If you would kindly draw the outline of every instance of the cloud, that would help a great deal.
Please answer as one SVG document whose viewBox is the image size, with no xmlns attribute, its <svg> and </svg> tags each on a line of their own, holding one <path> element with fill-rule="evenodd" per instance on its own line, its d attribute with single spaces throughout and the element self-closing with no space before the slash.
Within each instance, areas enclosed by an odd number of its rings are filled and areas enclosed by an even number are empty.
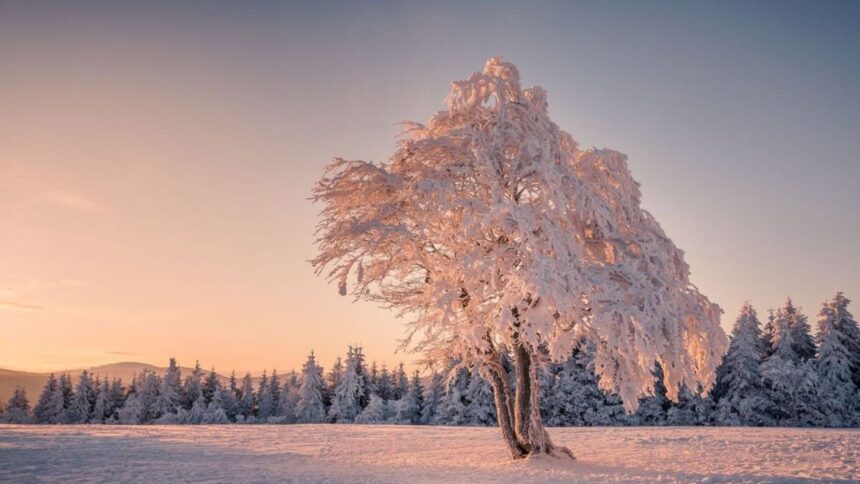
<svg viewBox="0 0 860 484">
<path fill-rule="evenodd" d="M 0 300 L 0 308 L 6 308 L 26 310 L 42 310 L 43 307 L 35 305 L 22 303 L 18 303 L 13 301 Z"/>
<path fill-rule="evenodd" d="M 105 354 L 113 355 L 126 356 L 135 356 L 139 355 L 139 353 L 126 351 L 104 351 Z"/>
<path fill-rule="evenodd" d="M 45 197 L 49 200 L 54 203 L 70 209 L 86 213 L 95 214 L 103 214 L 108 211 L 106 207 L 88 198 L 62 191 L 53 190 L 45 193 Z"/>
</svg>

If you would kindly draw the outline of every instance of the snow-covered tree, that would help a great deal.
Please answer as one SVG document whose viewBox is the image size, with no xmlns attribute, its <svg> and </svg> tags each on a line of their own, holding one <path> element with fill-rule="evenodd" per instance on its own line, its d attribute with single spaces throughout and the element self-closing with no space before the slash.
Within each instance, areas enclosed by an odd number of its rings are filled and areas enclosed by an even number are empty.
<svg viewBox="0 0 860 484">
<path fill-rule="evenodd" d="M 465 367 L 459 366 L 454 366 L 449 372 L 441 402 L 437 415 L 436 424 L 447 425 L 466 425 L 468 421 L 468 400 L 465 399 L 468 392 L 470 373 Z"/>
<path fill-rule="evenodd" d="M 806 316 L 797 308 L 793 304 L 792 300 L 788 298 L 784 307 L 777 312 L 777 318 L 783 318 L 787 320 L 792 336 L 792 348 L 797 355 L 800 361 L 806 361 L 815 357 L 816 352 L 816 348 L 814 340 L 811 334 L 810 326 Z"/>
<path fill-rule="evenodd" d="M 339 423 L 351 423 L 362 410 L 361 401 L 364 394 L 364 377 L 361 373 L 361 351 L 350 346 L 348 353 L 346 367 L 339 385 L 335 388 L 328 414 L 330 420 Z"/>
<path fill-rule="evenodd" d="M 223 406 L 224 397 L 228 394 L 228 391 L 221 388 L 220 385 L 216 385 L 213 391 L 211 399 L 202 415 L 201 422 L 203 424 L 224 424 L 231 423 Z"/>
<path fill-rule="evenodd" d="M 204 400 L 207 405 L 212 402 L 216 394 L 221 387 L 221 383 L 217 373 L 213 366 L 208 374 L 204 377 L 201 388 L 201 394 Z"/>
<path fill-rule="evenodd" d="M 376 424 L 385 423 L 391 420 L 389 406 L 388 402 L 378 395 L 374 394 L 370 396 L 370 402 L 355 419 L 355 423 L 362 424 Z"/>
<path fill-rule="evenodd" d="M 317 365 L 313 351 L 312 351 L 302 369 L 301 385 L 298 392 L 298 400 L 295 406 L 294 415 L 298 423 L 320 423 L 326 421 L 326 410 L 322 398 L 323 381 L 321 377 L 322 369 Z"/>
<path fill-rule="evenodd" d="M 92 380 L 87 370 L 83 370 L 79 376 L 78 382 L 75 388 L 74 395 L 69 410 L 68 418 L 71 423 L 88 423 L 94 406 L 96 395 L 94 391 Z"/>
<path fill-rule="evenodd" d="M 492 388 L 486 380 L 479 374 L 480 368 L 476 365 L 472 370 L 470 375 L 469 384 L 466 390 L 465 398 L 468 402 L 467 409 L 467 421 L 469 425 L 486 426 L 496 425 L 496 419 L 493 392 Z"/>
<path fill-rule="evenodd" d="M 494 389 L 501 432 L 514 457 L 554 451 L 541 419 L 538 370 L 552 361 L 564 361 L 582 336 L 597 343 L 595 359 L 603 388 L 617 390 L 633 411 L 640 394 L 653 392 L 652 361 L 659 361 L 665 369 L 664 381 L 674 399 L 680 384 L 709 386 L 727 340 L 719 325 L 720 309 L 697 291 L 689 280 L 689 269 L 682 255 L 651 215 L 640 208 L 640 193 L 622 154 L 608 150 L 583 150 L 549 119 L 545 91 L 540 88 L 522 89 L 516 67 L 495 57 L 469 79 L 454 83 L 445 110 L 434 115 L 426 126 L 408 122 L 404 138 L 387 163 L 334 160 L 314 189 L 314 200 L 323 204 L 318 232 L 319 253 L 312 264 L 338 285 L 340 293 L 380 303 L 412 318 L 407 341 L 436 361 L 453 355 L 469 365 L 480 361 Z M 510 385 L 500 363 L 504 353 L 512 354 L 517 384 Z"/>
<path fill-rule="evenodd" d="M 92 423 L 105 423 L 112 416 L 114 411 L 110 391 L 110 385 L 106 377 L 99 387 L 90 421 Z"/>
<path fill-rule="evenodd" d="M 391 374 L 385 365 L 383 365 L 378 377 L 376 384 L 376 394 L 384 400 L 390 400 L 394 395 L 394 388 Z"/>
<path fill-rule="evenodd" d="M 830 304 L 833 314 L 834 322 L 834 326 L 839 332 L 842 338 L 842 343 L 848 352 L 851 361 L 852 377 L 855 384 L 860 388 L 860 329 L 857 322 L 849 311 L 847 307 L 850 301 L 842 292 L 837 292 Z"/>
<path fill-rule="evenodd" d="M 825 302 L 819 315 L 818 328 L 818 355 L 815 362 L 818 384 L 817 390 L 820 397 L 820 405 L 825 425 L 832 427 L 845 427 L 854 424 L 857 418 L 857 412 L 860 407 L 860 394 L 852 378 L 852 366 L 851 355 L 844 343 L 850 339 L 843 332 L 844 326 L 840 324 L 835 305 L 829 302 Z"/>
<path fill-rule="evenodd" d="M 182 403 L 182 387 L 181 370 L 175 358 L 171 357 L 169 361 L 169 365 L 162 380 L 162 386 L 157 405 L 160 415 L 167 415 L 176 414 Z"/>
<path fill-rule="evenodd" d="M 0 423 L 21 424 L 31 423 L 30 406 L 25 389 L 20 387 L 16 387 L 14 393 L 7 403 L 3 412 L 0 418 Z"/>
<path fill-rule="evenodd" d="M 424 407 L 422 411 L 421 423 L 427 425 L 433 424 L 437 421 L 437 417 L 441 404 L 444 392 L 443 386 L 444 382 L 442 375 L 434 371 L 430 377 L 428 384 L 425 390 L 424 399 Z"/>
<path fill-rule="evenodd" d="M 273 415 L 274 403 L 268 376 L 265 371 L 264 371 L 259 383 L 257 394 L 256 417 L 260 420 L 264 422 Z"/>
<path fill-rule="evenodd" d="M 339 356 L 335 362 L 330 371 L 326 376 L 325 383 L 322 393 L 324 404 L 328 407 L 332 404 L 332 400 L 335 390 L 341 383 L 343 377 L 344 369 L 342 360 Z"/>
<path fill-rule="evenodd" d="M 644 397 L 640 398 L 638 408 L 634 416 L 634 420 L 637 424 L 642 425 L 654 426 L 665 425 L 667 417 L 667 413 L 670 407 L 670 401 L 668 397 L 668 391 L 665 385 L 664 370 L 662 366 L 659 362 L 655 362 L 653 373 L 654 381 L 654 386 L 653 393 Z"/>
<path fill-rule="evenodd" d="M 33 419 L 36 424 L 52 424 L 58 422 L 58 415 L 52 400 L 59 387 L 58 380 L 52 372 L 45 384 L 37 402 L 33 409 Z"/>
<path fill-rule="evenodd" d="M 391 400 L 398 400 L 408 393 L 409 389 L 409 379 L 403 363 L 399 363 L 397 368 L 393 375 L 393 382 L 392 391 L 390 397 Z"/>
<path fill-rule="evenodd" d="M 202 396 L 202 385 L 203 371 L 198 360 L 190 375 L 187 376 L 184 383 L 182 395 L 183 401 L 183 408 L 190 411 L 196 400 Z"/>
<path fill-rule="evenodd" d="M 242 416 L 242 419 L 245 420 L 254 415 L 254 406 L 255 398 L 253 390 L 252 379 L 250 373 L 247 373 L 243 378 L 238 400 L 237 409 L 237 416 Z"/>
<path fill-rule="evenodd" d="M 398 400 L 395 403 L 394 415 L 392 419 L 394 423 L 409 425 L 416 425 L 420 423 L 424 402 L 424 389 L 417 371 L 415 371 L 408 389 L 406 393 Z"/>
<path fill-rule="evenodd" d="M 271 416 L 281 416 L 281 408 L 280 410 L 282 388 L 280 378 L 276 369 L 274 369 L 270 378 L 269 385 L 269 391 L 273 404 L 272 402 Z"/>
<path fill-rule="evenodd" d="M 718 425 L 752 426 L 768 425 L 771 421 L 768 415 L 768 397 L 761 384 L 760 364 L 763 359 L 760 326 L 756 311 L 748 301 L 742 307 L 733 329 L 729 349 L 717 371 L 717 379 L 711 394 L 717 406 L 715 418 Z"/>
</svg>

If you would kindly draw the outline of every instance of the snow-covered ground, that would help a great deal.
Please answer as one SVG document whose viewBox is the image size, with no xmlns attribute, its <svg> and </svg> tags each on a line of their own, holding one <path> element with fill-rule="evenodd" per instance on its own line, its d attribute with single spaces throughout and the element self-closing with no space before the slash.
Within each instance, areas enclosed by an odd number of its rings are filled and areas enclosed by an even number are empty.
<svg viewBox="0 0 860 484">
<path fill-rule="evenodd" d="M 555 442 L 571 447 L 579 457 L 576 463 L 549 459 L 511 462 L 495 428 L 472 428 L 341 425 L 235 426 L 0 426 L 0 481 L 21 482 L 44 481 L 126 481 L 149 482 L 183 481 L 280 482 L 534 482 L 571 481 L 691 481 L 762 482 L 811 479 L 836 480 L 860 480 L 860 430 L 716 428 L 578 428 L 550 429 Z"/>
</svg>

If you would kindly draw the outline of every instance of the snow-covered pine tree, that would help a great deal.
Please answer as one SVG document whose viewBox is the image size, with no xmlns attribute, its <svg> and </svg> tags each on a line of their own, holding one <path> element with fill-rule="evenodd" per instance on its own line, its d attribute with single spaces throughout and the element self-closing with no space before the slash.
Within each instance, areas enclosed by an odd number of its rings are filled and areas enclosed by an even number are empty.
<svg viewBox="0 0 860 484">
<path fill-rule="evenodd" d="M 40 395 L 36 404 L 33 409 L 33 419 L 36 424 L 50 424 L 57 423 L 58 417 L 55 406 L 52 401 L 59 385 L 54 373 L 51 373 Z"/>
<path fill-rule="evenodd" d="M 7 403 L 5 409 L 0 417 L 0 423 L 19 424 L 31 423 L 30 405 L 24 388 L 16 386 L 14 393 Z"/>
<path fill-rule="evenodd" d="M 99 387 L 90 421 L 92 423 L 105 423 L 113 414 L 112 402 L 110 392 L 110 385 L 106 377 Z"/>
<path fill-rule="evenodd" d="M 265 370 L 260 380 L 257 393 L 256 411 L 255 413 L 258 420 L 265 423 L 273 414 L 274 403 L 269 382 L 269 379 Z"/>
<path fill-rule="evenodd" d="M 69 410 L 68 418 L 70 423 L 79 423 L 83 424 L 88 423 L 92 412 L 95 400 L 95 395 L 92 380 L 87 370 L 83 370 L 79 376 L 78 382 L 75 388 L 74 395 Z"/>
<path fill-rule="evenodd" d="M 811 333 L 810 326 L 806 316 L 802 313 L 800 309 L 795 307 L 790 297 L 786 301 L 785 306 L 780 311 L 782 317 L 787 319 L 792 336 L 792 348 L 802 363 L 815 357 L 816 351 L 815 343 Z M 779 313 L 776 317 L 780 317 Z"/>
<path fill-rule="evenodd" d="M 181 370 L 175 358 L 171 356 L 169 363 L 162 380 L 162 386 L 157 404 L 158 410 L 161 416 L 165 416 L 176 415 L 182 404 L 182 387 Z"/>
<path fill-rule="evenodd" d="M 393 378 L 393 386 L 392 393 L 390 397 L 391 400 L 398 400 L 408 393 L 409 389 L 409 379 L 403 363 L 401 362 L 394 373 Z"/>
<path fill-rule="evenodd" d="M 197 399 L 201 397 L 202 393 L 202 385 L 203 371 L 199 361 L 196 361 L 195 366 L 190 375 L 187 376 L 183 386 L 182 399 L 182 405 L 186 410 L 190 411 Z"/>
<path fill-rule="evenodd" d="M 414 373 L 408 390 L 396 403 L 394 411 L 395 413 L 392 419 L 393 423 L 408 425 L 416 425 L 420 423 L 424 402 L 424 389 L 417 370 Z"/>
<path fill-rule="evenodd" d="M 364 394 L 364 385 L 363 376 L 360 372 L 361 353 L 355 351 L 353 347 L 349 347 L 346 365 L 340 385 L 335 388 L 331 406 L 329 409 L 328 415 L 330 420 L 337 423 L 351 423 L 355 418 L 363 410 L 360 403 Z"/>
<path fill-rule="evenodd" d="M 430 425 L 436 423 L 444 392 L 444 381 L 442 375 L 435 370 L 430 377 L 428 384 L 425 390 L 424 399 L 424 407 L 422 411 L 421 424 Z"/>
<path fill-rule="evenodd" d="M 212 392 L 211 399 L 203 413 L 200 423 L 209 425 L 214 424 L 226 424 L 231 423 L 223 406 L 225 396 L 230 392 L 224 390 L 217 381 Z"/>
<path fill-rule="evenodd" d="M 355 423 L 360 424 L 379 424 L 386 423 L 392 420 L 392 417 L 390 416 L 389 403 L 376 394 L 372 394 L 369 403 L 355 419 Z"/>
<path fill-rule="evenodd" d="M 839 331 L 843 338 L 842 343 L 848 352 L 850 357 L 853 380 L 856 386 L 860 387 L 860 327 L 848 309 L 850 301 L 842 292 L 837 292 L 830 304 L 832 308 L 835 326 Z"/>
<path fill-rule="evenodd" d="M 272 401 L 271 415 L 274 417 L 281 417 L 281 407 L 280 409 L 282 388 L 280 378 L 276 369 L 273 369 L 269 384 L 269 391 Z"/>
<path fill-rule="evenodd" d="M 331 406 L 335 390 L 341 383 L 344 371 L 344 366 L 341 357 L 337 357 L 337 358 L 329 373 L 326 375 L 325 382 L 322 393 L 323 400 L 327 409 Z"/>
<path fill-rule="evenodd" d="M 468 401 L 466 398 L 468 391 L 470 374 L 466 368 L 458 366 L 450 370 L 446 381 L 445 388 L 437 416 L 436 425 L 453 425 L 455 426 L 466 425 L 468 421 Z"/>
<path fill-rule="evenodd" d="M 641 209 L 639 187 L 628 171 L 624 155 L 608 150 L 579 150 L 576 142 L 549 119 L 546 92 L 541 88 L 522 89 L 516 66 L 492 57 L 481 72 L 453 84 L 446 110 L 436 113 L 426 126 L 409 122 L 396 152 L 384 163 L 334 159 L 314 189 L 313 200 L 323 204 L 317 239 L 319 254 L 313 261 L 316 270 L 337 284 L 340 294 L 380 303 L 413 317 L 406 338 L 437 362 L 454 356 L 470 366 L 480 360 L 491 373 L 502 435 L 513 457 L 555 452 L 540 416 L 539 367 L 566 359 L 581 336 L 598 342 L 595 358 L 603 387 L 617 390 L 632 411 L 639 395 L 653 391 L 651 361 L 661 362 L 672 399 L 680 384 L 711 386 L 714 369 L 728 344 L 719 324 L 720 309 L 692 286 L 684 256 L 650 214 Z M 516 385 L 509 385 L 501 363 L 503 353 L 510 350 L 515 366 Z"/>
<path fill-rule="evenodd" d="M 769 397 L 762 387 L 760 366 L 763 359 L 760 326 L 756 311 L 749 302 L 745 302 L 735 322 L 728 351 L 717 371 L 717 379 L 711 394 L 717 406 L 715 420 L 718 425 L 749 426 L 763 426 L 772 423 L 768 413 Z"/>
<path fill-rule="evenodd" d="M 655 426 L 665 425 L 666 423 L 668 409 L 670 408 L 670 402 L 667 396 L 668 392 L 665 383 L 663 366 L 659 362 L 655 362 L 653 371 L 654 383 L 653 394 L 640 398 L 639 405 L 637 411 L 634 415 L 634 420 L 638 425 Z"/>
<path fill-rule="evenodd" d="M 239 393 L 237 413 L 237 421 L 241 415 L 241 420 L 244 421 L 248 419 L 254 415 L 255 396 L 253 390 L 252 379 L 250 373 L 246 373 L 242 381 L 242 385 Z"/>
<path fill-rule="evenodd" d="M 851 355 L 844 342 L 851 339 L 841 331 L 845 328 L 840 322 L 836 309 L 836 305 L 831 302 L 825 302 L 820 310 L 818 325 L 818 354 L 815 362 L 818 384 L 819 401 L 825 424 L 830 427 L 846 427 L 857 423 L 858 412 L 860 405 L 860 395 L 852 377 L 852 366 Z"/>
<path fill-rule="evenodd" d="M 387 367 L 383 364 L 377 381 L 376 392 L 383 400 L 391 400 L 394 394 L 393 381 L 392 376 Z"/>
<path fill-rule="evenodd" d="M 207 406 L 211 403 L 216 393 L 221 387 L 221 383 L 218 375 L 213 366 L 209 373 L 204 377 L 201 388 L 201 394 Z"/>
<path fill-rule="evenodd" d="M 306 362 L 303 366 L 302 371 L 301 384 L 298 393 L 298 400 L 295 406 L 295 418 L 298 423 L 323 423 L 326 419 L 326 410 L 322 398 L 322 394 L 323 384 L 321 375 L 323 369 L 317 365 L 313 351 L 311 351 Z"/>
<path fill-rule="evenodd" d="M 476 365 L 472 370 L 470 375 L 469 384 L 467 388 L 465 397 L 468 402 L 466 413 L 466 420 L 468 425 L 481 426 L 491 426 L 497 424 L 496 419 L 494 398 L 492 388 L 489 384 L 480 374 L 480 368 Z"/>
<path fill-rule="evenodd" d="M 763 359 L 772 355 L 775 349 L 776 317 L 775 311 L 769 308 L 767 321 L 764 326 L 761 339 L 761 351 Z"/>
<path fill-rule="evenodd" d="M 794 422 L 795 411 L 794 409 L 799 358 L 794 350 L 793 337 L 788 318 L 780 311 L 774 317 L 772 323 L 773 327 L 769 336 L 772 347 L 772 353 L 762 361 L 760 369 L 762 380 L 762 385 L 769 399 L 768 412 L 775 424 L 790 425 Z"/>
<path fill-rule="evenodd" d="M 126 396 L 121 379 L 116 378 L 111 381 L 110 388 L 111 408 L 113 409 L 112 414 L 108 416 L 109 420 L 113 422 L 117 421 L 119 417 L 118 413 L 120 408 L 124 406 L 126 400 Z"/>
</svg>

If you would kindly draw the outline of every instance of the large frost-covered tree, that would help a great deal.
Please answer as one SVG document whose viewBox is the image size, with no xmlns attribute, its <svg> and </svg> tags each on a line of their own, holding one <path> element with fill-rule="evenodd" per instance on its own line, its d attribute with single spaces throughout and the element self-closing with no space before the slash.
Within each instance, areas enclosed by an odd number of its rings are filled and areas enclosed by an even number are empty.
<svg viewBox="0 0 860 484">
<path fill-rule="evenodd" d="M 495 57 L 466 80 L 453 83 L 446 109 L 434 115 L 427 125 L 408 123 L 398 149 L 386 163 L 334 159 L 314 189 L 313 200 L 323 204 L 318 232 L 316 270 L 338 284 L 340 292 L 390 306 L 412 322 L 406 342 L 435 361 L 454 356 L 481 369 L 493 386 L 500 428 L 514 458 L 554 451 L 541 421 L 538 370 L 552 361 L 565 360 L 581 337 L 596 343 L 595 363 L 603 387 L 617 390 L 632 411 L 640 394 L 653 392 L 652 363 L 661 362 L 670 397 L 676 397 L 680 385 L 709 387 L 727 341 L 719 325 L 720 310 L 689 282 L 689 269 L 682 255 L 651 215 L 640 207 L 640 192 L 627 167 L 625 155 L 609 150 L 583 150 L 550 120 L 543 88 L 521 89 L 517 68 Z M 517 383 L 510 385 L 501 363 L 504 353 L 512 355 Z"/>
</svg>

